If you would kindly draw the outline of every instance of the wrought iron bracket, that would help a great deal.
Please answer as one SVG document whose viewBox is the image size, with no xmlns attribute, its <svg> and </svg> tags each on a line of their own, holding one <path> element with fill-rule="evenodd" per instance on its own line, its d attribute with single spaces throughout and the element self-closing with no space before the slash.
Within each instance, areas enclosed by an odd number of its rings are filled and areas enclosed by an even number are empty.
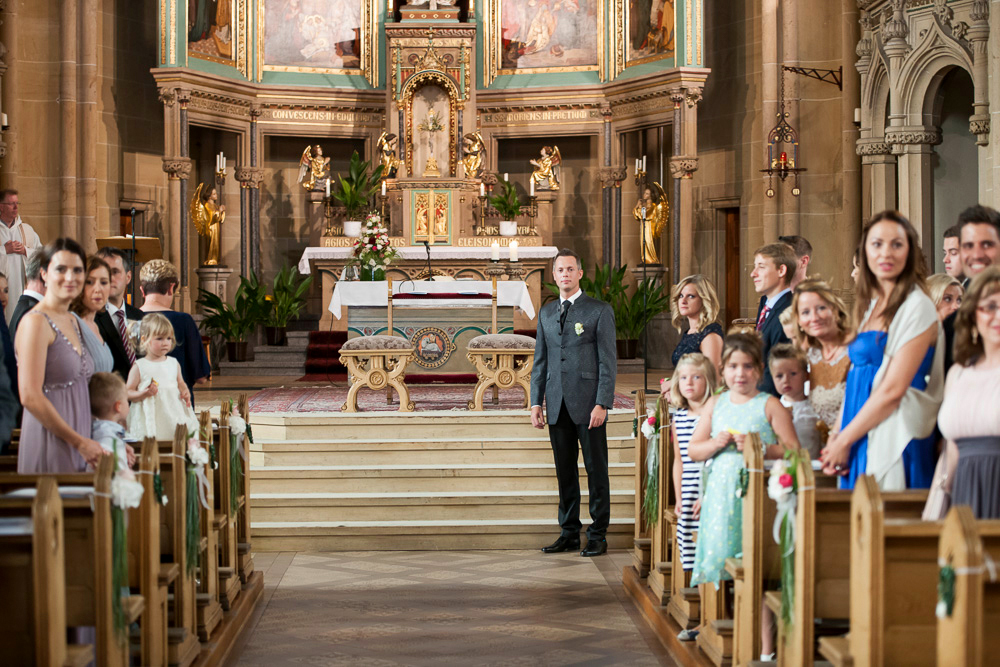
<svg viewBox="0 0 1000 667">
<path fill-rule="evenodd" d="M 783 66 L 783 70 L 798 74 L 824 82 L 834 84 L 842 91 L 843 73 L 843 65 L 836 70 Z"/>
</svg>

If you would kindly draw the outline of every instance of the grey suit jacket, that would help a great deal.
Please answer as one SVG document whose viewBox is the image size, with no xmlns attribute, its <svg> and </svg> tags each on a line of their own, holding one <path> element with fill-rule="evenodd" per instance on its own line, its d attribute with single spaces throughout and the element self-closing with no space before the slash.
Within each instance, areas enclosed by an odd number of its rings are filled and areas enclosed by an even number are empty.
<svg viewBox="0 0 1000 667">
<path fill-rule="evenodd" d="M 564 329 L 560 335 L 559 326 L 560 305 L 558 299 L 546 304 L 539 312 L 531 387 L 531 405 L 540 405 L 545 398 L 549 424 L 557 420 L 560 407 L 564 401 L 572 421 L 577 424 L 588 424 L 593 407 L 600 405 L 610 409 L 613 405 L 616 376 L 616 332 L 613 311 L 609 304 L 581 294 L 569 309 Z M 577 333 L 577 323 L 582 327 L 581 333 Z"/>
</svg>

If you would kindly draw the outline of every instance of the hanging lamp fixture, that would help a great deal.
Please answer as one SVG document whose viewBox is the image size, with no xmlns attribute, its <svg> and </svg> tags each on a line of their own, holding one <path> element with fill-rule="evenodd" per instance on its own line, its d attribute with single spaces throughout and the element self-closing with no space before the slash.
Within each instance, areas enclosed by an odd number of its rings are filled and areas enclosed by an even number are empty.
<svg viewBox="0 0 1000 667">
<path fill-rule="evenodd" d="M 767 197 L 773 198 L 775 194 L 774 183 L 773 179 L 776 174 L 783 183 L 790 175 L 792 178 L 792 196 L 799 196 L 801 192 L 798 183 L 798 174 L 807 170 L 797 167 L 799 145 L 797 131 L 788 123 L 789 113 L 785 107 L 785 69 L 783 65 L 780 69 L 780 85 L 779 108 L 777 115 L 777 124 L 769 131 L 767 150 L 767 168 L 760 171 L 768 175 L 768 183 L 766 191 Z"/>
</svg>

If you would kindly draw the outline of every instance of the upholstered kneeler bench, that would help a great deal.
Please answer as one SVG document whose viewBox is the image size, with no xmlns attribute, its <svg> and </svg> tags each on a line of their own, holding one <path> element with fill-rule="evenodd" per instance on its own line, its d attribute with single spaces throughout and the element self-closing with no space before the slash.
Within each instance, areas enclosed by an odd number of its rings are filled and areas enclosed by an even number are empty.
<svg viewBox="0 0 1000 667">
<path fill-rule="evenodd" d="M 524 408 L 528 407 L 530 396 L 530 383 L 535 344 L 535 339 L 528 336 L 509 334 L 488 334 L 475 337 L 471 340 L 467 349 L 467 357 L 476 369 L 478 379 L 473 400 L 469 401 L 468 410 L 483 411 L 483 396 L 488 388 L 493 387 L 494 393 L 494 403 L 498 402 L 498 389 L 508 389 L 519 385 L 524 392 Z"/>
<path fill-rule="evenodd" d="M 378 391 L 394 388 L 399 396 L 399 412 L 409 412 L 414 410 L 414 404 L 410 399 L 408 389 L 403 379 L 405 370 L 408 364 L 414 357 L 414 348 L 408 340 L 402 337 L 385 335 L 372 335 L 353 338 L 345 342 L 340 350 L 340 361 L 347 367 L 351 384 L 347 398 L 341 410 L 347 412 L 358 412 L 357 393 L 363 387 Z"/>
</svg>

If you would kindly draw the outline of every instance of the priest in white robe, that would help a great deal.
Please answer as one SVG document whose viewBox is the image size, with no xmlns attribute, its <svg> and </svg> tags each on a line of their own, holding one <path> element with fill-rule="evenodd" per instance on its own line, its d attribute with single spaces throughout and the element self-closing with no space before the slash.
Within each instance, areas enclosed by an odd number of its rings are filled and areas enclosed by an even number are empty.
<svg viewBox="0 0 1000 667">
<path fill-rule="evenodd" d="M 25 287 L 25 266 L 28 254 L 42 245 L 39 237 L 30 225 L 22 221 L 19 212 L 19 204 L 17 191 L 8 189 L 0 192 L 0 230 L 0 269 L 7 277 L 9 288 L 8 304 L 4 314 L 5 318 L 8 322 Z"/>
</svg>

